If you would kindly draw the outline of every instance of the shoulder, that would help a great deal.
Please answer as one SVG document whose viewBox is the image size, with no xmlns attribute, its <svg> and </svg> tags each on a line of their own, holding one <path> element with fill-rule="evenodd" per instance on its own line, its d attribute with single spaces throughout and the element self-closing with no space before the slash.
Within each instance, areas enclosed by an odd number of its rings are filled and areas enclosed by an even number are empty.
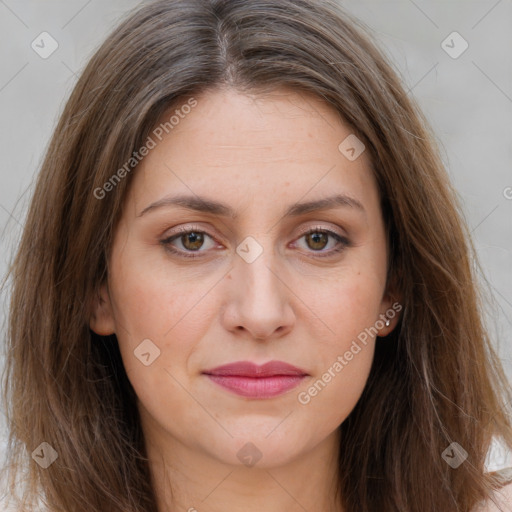
<svg viewBox="0 0 512 512">
<path fill-rule="evenodd" d="M 475 508 L 472 512 L 512 512 L 512 481 L 493 493 L 492 498 L 490 498 L 486 501 Z"/>
</svg>

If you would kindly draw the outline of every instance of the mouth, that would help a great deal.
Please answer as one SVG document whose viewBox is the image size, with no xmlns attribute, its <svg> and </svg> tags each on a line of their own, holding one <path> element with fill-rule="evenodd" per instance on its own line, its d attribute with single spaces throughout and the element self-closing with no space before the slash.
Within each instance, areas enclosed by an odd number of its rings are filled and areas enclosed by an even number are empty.
<svg viewBox="0 0 512 512">
<path fill-rule="evenodd" d="M 309 374 L 304 370 L 280 361 L 271 361 L 263 365 L 259 365 L 246 361 L 241 361 L 217 367 L 203 372 L 214 383 L 240 396 L 256 399 L 266 399 L 278 396 L 298 386 Z"/>
</svg>

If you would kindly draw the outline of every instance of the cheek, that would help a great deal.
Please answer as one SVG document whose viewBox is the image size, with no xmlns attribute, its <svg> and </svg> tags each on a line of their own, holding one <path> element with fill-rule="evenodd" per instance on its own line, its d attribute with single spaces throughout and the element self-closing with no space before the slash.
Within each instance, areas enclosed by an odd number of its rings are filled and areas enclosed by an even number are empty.
<svg viewBox="0 0 512 512">
<path fill-rule="evenodd" d="M 183 323 L 187 323 L 187 315 L 198 301 L 199 290 L 193 284 L 194 280 L 185 272 L 171 271 L 169 265 L 160 253 L 160 248 L 151 247 L 147 249 L 133 246 L 125 246 L 124 251 L 114 255 L 110 283 L 110 289 L 115 300 L 114 311 L 115 319 L 119 326 L 129 332 L 134 342 L 144 338 L 164 339 Z M 151 255 L 158 254 L 158 259 Z"/>
<path fill-rule="evenodd" d="M 155 374 L 159 375 L 157 380 L 166 379 L 156 369 L 171 368 L 177 365 L 185 359 L 190 349 L 190 340 L 194 338 L 193 330 L 189 324 L 190 312 L 194 306 L 194 297 L 189 288 L 180 283 L 176 275 L 170 276 L 162 267 L 147 264 L 148 260 L 130 248 L 125 246 L 122 253 L 114 254 L 112 269 L 109 281 L 109 287 L 112 300 L 117 339 L 127 374 L 136 381 L 140 377 L 145 379 L 145 385 L 159 386 L 161 382 L 153 381 Z M 168 340 L 180 340 L 172 345 Z M 146 368 L 145 363 L 150 363 Z"/>
<path fill-rule="evenodd" d="M 327 334 L 330 341 L 338 349 L 343 349 L 344 345 L 367 328 L 373 326 L 379 317 L 382 296 L 384 291 L 384 285 L 383 278 L 374 273 L 365 272 L 358 268 L 350 268 L 335 277 L 317 282 L 304 281 L 304 295 L 307 299 L 306 303 L 314 313 L 316 313 L 328 330 L 323 329 Z"/>
<path fill-rule="evenodd" d="M 335 331 L 327 342 L 320 343 L 314 352 L 314 356 L 319 363 L 316 367 L 316 372 L 298 391 L 296 398 L 304 420 L 310 422 L 318 431 L 326 434 L 344 421 L 358 402 L 366 384 L 372 365 L 376 340 L 371 329 L 375 321 L 365 308 L 351 305 L 351 301 L 343 302 L 344 297 L 351 299 L 351 295 L 341 296 L 337 306 L 346 306 L 333 312 L 330 321 Z"/>
<path fill-rule="evenodd" d="M 307 417 L 327 429 L 332 428 L 345 420 L 357 403 L 365 386 L 371 369 L 375 345 L 375 325 L 379 318 L 381 298 L 384 285 L 382 277 L 376 273 L 364 272 L 363 268 L 353 268 L 342 274 L 342 278 L 331 280 L 323 288 L 324 293 L 320 294 L 318 287 L 315 294 L 309 293 L 311 307 L 329 328 L 328 333 L 315 348 L 315 357 L 319 363 L 315 376 L 298 391 L 297 400 Z"/>
<path fill-rule="evenodd" d="M 328 425 L 338 425 L 346 418 L 358 401 L 366 384 L 371 367 L 374 350 L 374 342 L 370 341 L 366 345 L 359 343 L 348 350 L 335 355 L 332 359 L 331 364 L 302 388 L 298 394 L 297 399 L 300 406 L 308 410 L 308 414 L 314 419 L 319 413 Z M 348 352 L 352 355 L 347 357 Z M 331 421 L 326 420 L 331 417 Z"/>
<path fill-rule="evenodd" d="M 192 423 L 200 420 L 200 411 L 191 408 L 190 398 L 183 386 L 187 387 L 187 363 L 201 336 L 201 323 L 196 311 L 200 308 L 198 293 L 185 284 L 177 282 L 176 275 L 172 281 L 156 268 L 148 269 L 133 265 L 128 273 L 126 263 L 118 266 L 118 274 L 112 273 L 112 295 L 116 298 L 114 312 L 117 338 L 125 371 L 143 408 L 162 423 L 171 428 L 173 414 L 179 410 L 181 414 L 190 409 L 187 422 Z"/>
</svg>

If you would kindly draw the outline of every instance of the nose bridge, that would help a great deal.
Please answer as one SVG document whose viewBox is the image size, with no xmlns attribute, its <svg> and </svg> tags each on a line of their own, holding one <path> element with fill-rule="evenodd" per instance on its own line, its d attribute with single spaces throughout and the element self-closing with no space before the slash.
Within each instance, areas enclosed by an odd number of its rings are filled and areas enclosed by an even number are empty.
<svg viewBox="0 0 512 512">
<path fill-rule="evenodd" d="M 276 256 L 270 236 L 257 235 L 257 236 L 248 236 L 239 244 L 236 250 L 238 256 L 235 267 L 237 273 L 236 277 L 236 281 L 242 280 L 244 282 L 239 284 L 246 294 L 256 299 L 261 295 L 265 296 L 265 300 L 271 302 L 279 294 L 280 290 L 279 281 L 274 270 L 277 265 Z"/>
<path fill-rule="evenodd" d="M 232 315 L 232 321 L 237 328 L 243 327 L 251 333 L 255 338 L 265 338 L 269 336 L 275 331 L 289 325 L 292 320 L 292 314 L 288 302 L 287 287 L 281 282 L 282 278 L 277 270 L 279 264 L 276 252 L 274 248 L 271 236 L 257 235 L 243 240 L 236 249 L 237 255 L 232 272 L 231 284 L 235 289 L 235 293 L 229 295 L 234 298 L 230 308 Z"/>
</svg>

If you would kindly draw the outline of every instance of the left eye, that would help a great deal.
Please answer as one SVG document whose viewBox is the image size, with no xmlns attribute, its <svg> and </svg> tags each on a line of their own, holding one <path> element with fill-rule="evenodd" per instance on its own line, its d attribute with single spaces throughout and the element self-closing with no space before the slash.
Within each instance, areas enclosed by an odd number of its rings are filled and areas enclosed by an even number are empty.
<svg viewBox="0 0 512 512">
<path fill-rule="evenodd" d="M 205 252 L 215 246 L 213 239 L 209 234 L 203 231 L 194 229 L 183 229 L 177 234 L 171 236 L 161 241 L 165 248 L 171 252 L 180 256 L 191 258 L 200 257 L 192 253 Z M 305 239 L 308 246 L 313 252 L 320 253 L 317 257 L 324 257 L 332 255 L 341 251 L 349 245 L 349 241 L 345 238 L 330 230 L 315 228 L 303 233 L 298 240 Z M 335 239 L 334 248 L 329 251 L 324 250 L 329 243 L 329 239 Z M 213 240 L 205 250 L 199 250 L 205 246 L 205 239 Z M 179 242 L 182 247 L 177 249 L 172 243 Z"/>
<path fill-rule="evenodd" d="M 320 252 L 323 254 L 319 257 L 329 256 L 342 250 L 349 245 L 349 241 L 345 238 L 330 230 L 315 228 L 303 233 L 299 240 L 303 238 L 305 239 L 308 246 L 315 252 Z M 329 242 L 329 238 L 335 240 L 334 245 L 336 247 L 329 251 L 323 251 Z"/>
</svg>

